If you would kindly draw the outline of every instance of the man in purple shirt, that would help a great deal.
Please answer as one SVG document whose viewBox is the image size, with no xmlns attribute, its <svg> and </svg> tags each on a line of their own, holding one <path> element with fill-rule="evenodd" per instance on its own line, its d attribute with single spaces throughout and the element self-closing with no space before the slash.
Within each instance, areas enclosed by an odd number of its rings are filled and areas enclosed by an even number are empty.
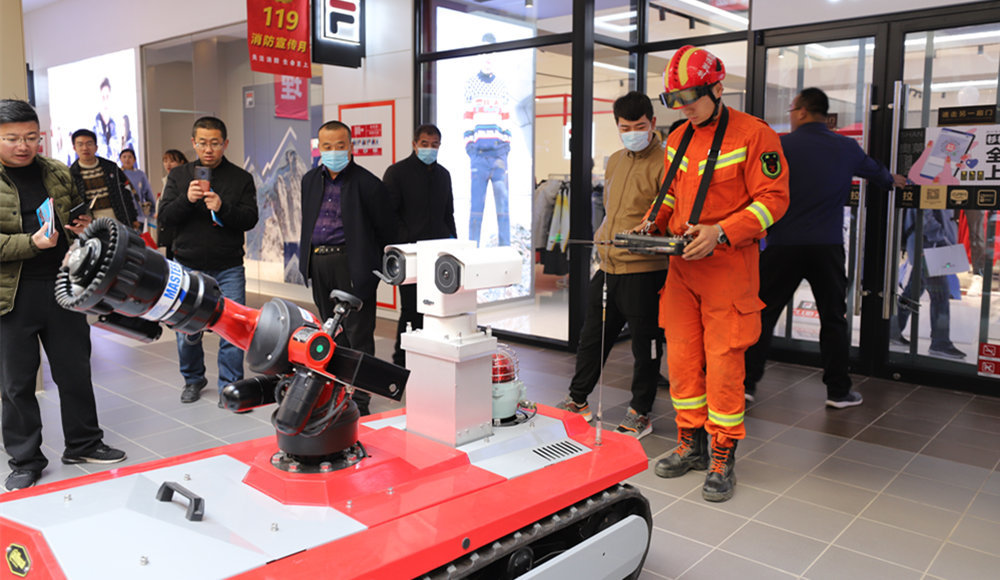
<svg viewBox="0 0 1000 580">
<path fill-rule="evenodd" d="M 396 212 L 380 179 L 370 172 L 354 163 L 350 127 L 337 121 L 330 121 L 321 126 L 318 132 L 318 146 L 321 153 L 321 164 L 304 175 L 301 188 L 303 217 L 300 241 L 300 271 L 312 285 L 314 301 L 324 321 L 333 315 L 333 305 L 329 294 L 334 290 L 342 290 L 354 295 L 364 301 L 361 310 L 345 317 L 342 332 L 336 338 L 337 343 L 373 355 L 375 350 L 374 337 L 377 279 L 373 271 L 381 270 L 384 245 L 395 241 Z M 369 395 L 357 390 L 354 398 L 362 414 L 368 414 Z"/>
</svg>

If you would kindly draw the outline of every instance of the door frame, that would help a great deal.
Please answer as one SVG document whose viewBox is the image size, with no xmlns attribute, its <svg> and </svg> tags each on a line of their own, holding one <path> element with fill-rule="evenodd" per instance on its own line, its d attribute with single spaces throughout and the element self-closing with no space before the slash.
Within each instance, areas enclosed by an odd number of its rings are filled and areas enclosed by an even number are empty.
<svg viewBox="0 0 1000 580">
<path fill-rule="evenodd" d="M 906 34 L 917 32 L 1000 22 L 1000 0 L 982 2 L 812 25 L 760 31 L 755 31 L 748 56 L 750 70 L 755 71 L 749 83 L 747 111 L 763 119 L 766 88 L 766 55 L 768 49 L 817 42 L 825 42 L 864 37 L 874 37 L 869 155 L 888 165 L 891 149 L 893 83 L 903 78 Z M 889 321 L 882 318 L 882 293 L 889 196 L 881 194 L 867 196 L 867 222 L 862 280 L 862 307 L 859 348 L 851 348 L 851 371 L 871 376 L 901 380 L 971 392 L 996 395 L 999 384 L 996 380 L 973 375 L 963 378 L 962 384 L 957 384 L 953 373 L 921 360 L 927 357 L 913 357 L 902 363 L 889 363 Z M 771 359 L 822 366 L 817 345 L 807 349 L 772 346 Z"/>
</svg>

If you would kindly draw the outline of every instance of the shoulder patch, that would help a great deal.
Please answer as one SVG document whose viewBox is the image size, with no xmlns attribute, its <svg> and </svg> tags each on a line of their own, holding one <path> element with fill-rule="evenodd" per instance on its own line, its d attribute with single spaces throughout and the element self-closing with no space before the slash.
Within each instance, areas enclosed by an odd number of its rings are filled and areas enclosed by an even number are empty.
<svg viewBox="0 0 1000 580">
<path fill-rule="evenodd" d="M 761 160 L 762 171 L 765 176 L 773 179 L 778 177 L 782 171 L 780 156 L 776 151 L 763 153 L 760 158 Z"/>
</svg>

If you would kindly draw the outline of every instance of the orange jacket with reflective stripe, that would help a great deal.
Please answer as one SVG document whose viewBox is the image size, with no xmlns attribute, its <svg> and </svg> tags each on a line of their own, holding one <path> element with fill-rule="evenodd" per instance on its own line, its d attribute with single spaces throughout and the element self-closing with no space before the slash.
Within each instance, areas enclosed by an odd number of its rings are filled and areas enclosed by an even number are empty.
<svg viewBox="0 0 1000 580">
<path fill-rule="evenodd" d="M 730 108 L 728 126 L 698 223 L 712 225 L 720 223 L 732 247 L 744 246 L 764 237 L 764 231 L 785 213 L 789 202 L 789 186 L 787 165 L 778 136 L 763 120 Z M 659 231 L 679 235 L 685 232 L 717 125 L 717 121 L 705 127 L 696 127 L 677 174 L 655 221 Z M 683 125 L 668 136 L 665 164 L 668 168 L 687 125 Z"/>
</svg>

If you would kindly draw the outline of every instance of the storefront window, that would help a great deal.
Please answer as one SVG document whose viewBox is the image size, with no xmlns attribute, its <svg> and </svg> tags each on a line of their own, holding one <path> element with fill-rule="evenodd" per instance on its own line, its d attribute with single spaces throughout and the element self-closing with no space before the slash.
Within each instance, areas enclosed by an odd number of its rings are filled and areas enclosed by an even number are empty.
<svg viewBox="0 0 1000 580">
<path fill-rule="evenodd" d="M 424 0 L 422 7 L 422 52 L 436 52 L 481 46 L 495 42 L 502 42 L 570 32 L 572 27 L 572 0 L 528 0 L 524 1 L 476 0 Z M 488 35 L 491 31 L 468 26 L 470 19 L 517 25 L 516 31 L 499 37 L 493 32 L 492 41 Z"/>
<path fill-rule="evenodd" d="M 747 30 L 749 23 L 749 10 L 750 0 L 649 0 L 647 14 L 648 41 L 650 42 Z"/>
</svg>

